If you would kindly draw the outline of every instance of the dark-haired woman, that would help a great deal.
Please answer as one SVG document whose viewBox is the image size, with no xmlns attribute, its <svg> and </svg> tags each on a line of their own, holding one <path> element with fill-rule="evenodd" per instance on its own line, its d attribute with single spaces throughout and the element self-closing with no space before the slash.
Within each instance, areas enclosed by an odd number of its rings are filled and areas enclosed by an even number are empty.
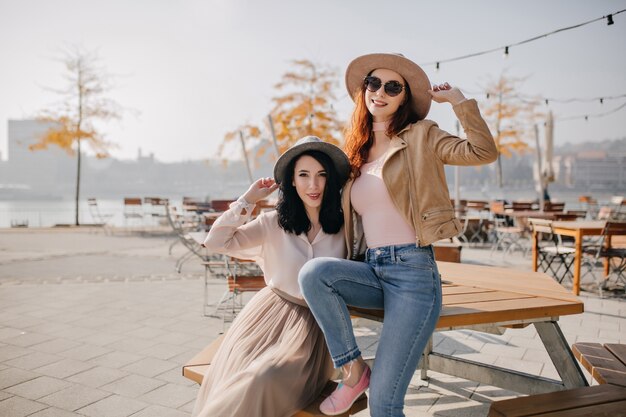
<svg viewBox="0 0 626 417">
<path fill-rule="evenodd" d="M 315 400 L 331 376 L 332 366 L 322 333 L 301 295 L 297 279 L 299 270 L 305 262 L 315 257 L 344 257 L 343 217 L 340 206 L 340 191 L 349 174 L 349 163 L 345 154 L 339 148 L 311 136 L 301 139 L 279 158 L 274 168 L 274 178 L 258 179 L 213 225 L 204 245 L 210 250 L 239 258 L 254 259 L 263 270 L 267 286 L 251 299 L 237 317 L 228 331 L 202 383 L 192 415 L 206 417 L 240 416 L 245 417 L 287 417 Z M 265 198 L 278 188 L 281 190 L 276 210 L 263 213 L 253 220 L 246 223 L 256 202 Z"/>
<path fill-rule="evenodd" d="M 432 86 L 423 70 L 415 63 L 400 55 L 380 53 L 357 57 L 346 69 L 346 83 L 355 107 L 346 137 L 346 149 L 352 166 L 352 176 L 342 195 L 348 259 L 317 258 L 307 263 L 301 270 L 299 279 L 303 293 L 324 334 L 335 366 L 343 368 L 344 382 L 320 406 L 321 412 L 331 415 L 343 413 L 368 387 L 371 417 L 403 416 L 404 397 L 421 355 L 440 315 L 442 296 L 440 279 L 431 244 L 438 240 L 453 237 L 462 231 L 455 217 L 445 179 L 444 164 L 477 165 L 492 162 L 497 156 L 496 145 L 474 99 L 468 101 L 458 88 L 452 88 L 448 83 Z M 353 332 L 347 305 L 384 310 L 384 323 L 370 380 L 370 370 L 362 359 Z M 432 101 L 451 104 L 467 135 L 466 140 L 441 130 L 434 122 L 425 119 Z"/>
</svg>

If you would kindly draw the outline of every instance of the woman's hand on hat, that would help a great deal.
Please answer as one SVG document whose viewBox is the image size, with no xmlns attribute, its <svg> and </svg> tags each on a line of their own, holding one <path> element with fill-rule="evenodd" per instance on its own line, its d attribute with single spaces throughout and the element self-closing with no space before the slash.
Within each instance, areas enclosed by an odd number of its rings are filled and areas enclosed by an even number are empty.
<svg viewBox="0 0 626 417">
<path fill-rule="evenodd" d="M 257 202 L 266 198 L 271 194 L 278 188 L 278 184 L 274 180 L 273 178 L 267 177 L 265 178 L 261 178 L 255 181 L 249 188 L 243 196 L 246 201 L 251 204 L 255 204 Z"/>
<path fill-rule="evenodd" d="M 431 95 L 433 100 L 438 103 L 443 103 L 448 102 L 455 105 L 467 99 L 457 87 L 453 87 L 447 82 L 443 83 L 445 84 L 433 85 L 431 90 L 427 90 Z"/>
</svg>

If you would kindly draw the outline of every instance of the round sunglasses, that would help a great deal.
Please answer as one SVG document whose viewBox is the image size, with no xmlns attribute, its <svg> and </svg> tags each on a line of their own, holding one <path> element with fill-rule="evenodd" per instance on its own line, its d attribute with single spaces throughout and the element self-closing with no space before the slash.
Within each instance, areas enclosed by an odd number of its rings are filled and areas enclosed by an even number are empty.
<svg viewBox="0 0 626 417">
<path fill-rule="evenodd" d="M 394 97 L 400 94 L 405 87 L 403 84 L 398 81 L 392 80 L 384 83 L 384 90 L 387 95 L 391 97 Z M 375 76 L 366 76 L 364 79 L 364 85 L 367 90 L 371 92 L 375 92 L 379 90 L 383 85 L 381 79 Z"/>
</svg>

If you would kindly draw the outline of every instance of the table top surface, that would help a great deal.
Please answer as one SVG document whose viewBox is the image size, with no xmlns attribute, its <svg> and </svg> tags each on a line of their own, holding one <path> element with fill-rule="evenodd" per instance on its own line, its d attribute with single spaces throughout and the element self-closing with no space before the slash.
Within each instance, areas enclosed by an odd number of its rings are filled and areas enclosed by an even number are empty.
<svg viewBox="0 0 626 417">
<path fill-rule="evenodd" d="M 536 210 L 527 210 L 515 211 L 508 209 L 506 209 L 504 214 L 511 217 L 532 217 L 537 218 L 552 219 L 556 218 L 560 214 L 565 214 L 562 212 L 548 212 Z"/>
<path fill-rule="evenodd" d="M 545 273 L 513 270 L 505 268 L 457 263 L 437 262 L 442 277 L 443 291 L 443 307 L 437 328 L 461 327 L 480 324 L 519 323 L 546 320 L 563 315 L 583 313 L 585 304 Z M 383 311 L 353 308 L 350 310 L 359 315 L 379 320 L 383 318 Z"/>
<path fill-rule="evenodd" d="M 572 230 L 585 229 L 598 229 L 602 230 L 606 224 L 606 220 L 577 220 L 575 221 L 554 221 L 552 224 L 553 228 L 568 229 Z"/>
</svg>

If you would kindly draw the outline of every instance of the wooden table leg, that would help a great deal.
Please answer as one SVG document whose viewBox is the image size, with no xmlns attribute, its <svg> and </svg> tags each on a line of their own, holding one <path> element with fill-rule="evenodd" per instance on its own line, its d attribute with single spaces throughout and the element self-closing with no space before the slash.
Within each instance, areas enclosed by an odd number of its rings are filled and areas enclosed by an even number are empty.
<svg viewBox="0 0 626 417">
<path fill-rule="evenodd" d="M 575 235 L 575 254 L 574 265 L 573 288 L 573 292 L 575 295 L 579 295 L 580 291 L 581 263 L 582 255 L 582 235 L 579 229 Z"/>
<path fill-rule="evenodd" d="M 604 271 L 605 281 L 608 280 L 608 277 L 610 273 L 610 258 L 606 256 L 603 260 Z M 608 235 L 605 240 L 605 249 L 607 249 L 611 248 L 611 235 Z"/>
<path fill-rule="evenodd" d="M 568 343 L 556 321 L 542 322 L 533 323 L 553 363 L 563 382 L 563 386 L 567 389 L 586 386 L 588 383 L 581 369 L 570 348 Z"/>
<path fill-rule="evenodd" d="M 538 255 L 537 251 L 538 243 L 538 233 L 534 230 L 533 229 L 532 236 L 532 263 L 533 271 L 536 272 L 538 268 L 537 261 Z"/>
</svg>

